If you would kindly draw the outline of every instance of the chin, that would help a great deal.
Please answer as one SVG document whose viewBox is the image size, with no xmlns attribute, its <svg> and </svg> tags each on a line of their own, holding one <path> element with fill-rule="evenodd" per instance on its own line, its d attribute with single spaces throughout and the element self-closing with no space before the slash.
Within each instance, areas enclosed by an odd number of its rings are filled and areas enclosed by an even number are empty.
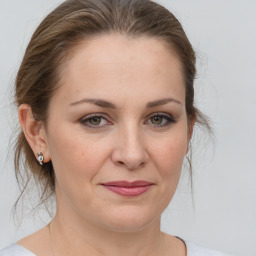
<svg viewBox="0 0 256 256">
<path fill-rule="evenodd" d="M 153 224 L 154 222 L 159 223 L 160 221 L 160 215 L 156 214 L 153 214 L 153 211 L 142 209 L 137 209 L 142 207 L 122 207 L 122 209 L 116 210 L 111 212 L 111 215 L 108 211 L 109 215 L 102 218 L 101 221 L 105 228 L 116 232 L 138 232 L 145 229 Z"/>
</svg>

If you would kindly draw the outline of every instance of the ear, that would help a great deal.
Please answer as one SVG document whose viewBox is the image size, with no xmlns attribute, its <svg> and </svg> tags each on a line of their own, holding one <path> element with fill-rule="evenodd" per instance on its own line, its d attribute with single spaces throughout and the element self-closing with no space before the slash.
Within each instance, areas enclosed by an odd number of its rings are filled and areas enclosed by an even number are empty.
<svg viewBox="0 0 256 256">
<path fill-rule="evenodd" d="M 26 104 L 21 104 L 18 110 L 19 120 L 23 130 L 24 136 L 25 134 L 26 139 L 30 146 L 36 158 L 38 157 L 37 153 L 42 152 L 42 153 L 44 157 L 44 162 L 49 162 L 50 160 L 50 156 L 48 150 L 47 142 L 47 138 L 45 128 L 42 122 L 43 121 L 36 121 L 34 117 L 30 105 Z"/>
<path fill-rule="evenodd" d="M 194 127 L 196 120 L 196 118 L 193 118 L 188 121 L 188 126 L 187 141 L 187 152 L 185 153 L 188 153 L 189 149 L 189 143 L 192 136 Z"/>
</svg>

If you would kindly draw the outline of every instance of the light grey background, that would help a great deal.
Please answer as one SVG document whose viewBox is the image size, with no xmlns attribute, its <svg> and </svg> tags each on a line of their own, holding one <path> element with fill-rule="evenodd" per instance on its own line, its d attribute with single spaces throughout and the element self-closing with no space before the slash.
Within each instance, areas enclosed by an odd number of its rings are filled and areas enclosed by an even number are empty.
<svg viewBox="0 0 256 256">
<path fill-rule="evenodd" d="M 254 162 L 256 158 L 256 84 L 255 80 L 256 70 L 256 1 L 250 0 L 243 1 L 239 0 L 162 0 L 161 2 L 177 16 L 183 25 L 199 57 L 198 66 L 198 75 L 196 83 L 197 101 L 199 107 L 211 117 L 215 131 L 216 139 L 215 149 L 206 139 L 196 158 L 194 181 L 194 199 L 195 203 L 193 208 L 191 197 L 185 177 L 181 179 L 181 184 L 171 204 L 164 214 L 162 226 L 163 230 L 200 244 L 206 247 L 213 248 L 242 256 L 256 256 L 256 170 Z M 33 218 L 25 213 L 24 220 L 18 231 L 11 216 L 11 209 L 18 195 L 18 189 L 14 177 L 11 157 L 7 159 L 8 142 L 18 118 L 11 106 L 12 88 L 17 70 L 27 44 L 33 31 L 46 14 L 62 1 L 56 0 L 0 0 L 0 248 L 39 228 L 45 224 L 38 218 Z M 41 214 L 43 221 L 48 221 L 46 214 Z"/>
</svg>

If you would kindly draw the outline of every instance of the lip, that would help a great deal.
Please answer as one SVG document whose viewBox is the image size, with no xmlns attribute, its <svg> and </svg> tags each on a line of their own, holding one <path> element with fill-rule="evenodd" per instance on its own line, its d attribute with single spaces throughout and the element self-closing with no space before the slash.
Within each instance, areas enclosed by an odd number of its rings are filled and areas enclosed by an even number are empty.
<svg viewBox="0 0 256 256">
<path fill-rule="evenodd" d="M 127 181 L 113 181 L 101 184 L 103 187 L 117 194 L 124 196 L 128 196 L 133 197 L 138 196 L 144 193 L 149 190 L 153 183 L 146 181 L 140 180 L 135 181 L 131 182 Z"/>
</svg>

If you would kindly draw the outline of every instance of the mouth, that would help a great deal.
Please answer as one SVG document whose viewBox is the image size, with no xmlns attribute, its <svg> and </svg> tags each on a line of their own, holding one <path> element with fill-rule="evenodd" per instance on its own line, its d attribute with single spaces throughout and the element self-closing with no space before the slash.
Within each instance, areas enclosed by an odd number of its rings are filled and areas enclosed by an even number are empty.
<svg viewBox="0 0 256 256">
<path fill-rule="evenodd" d="M 147 181 L 139 180 L 137 181 L 130 182 L 128 181 L 114 181 L 101 184 L 103 187 L 113 192 L 122 196 L 124 196 L 133 197 L 138 196 L 146 192 L 150 189 L 153 184 L 153 183 Z"/>
</svg>

